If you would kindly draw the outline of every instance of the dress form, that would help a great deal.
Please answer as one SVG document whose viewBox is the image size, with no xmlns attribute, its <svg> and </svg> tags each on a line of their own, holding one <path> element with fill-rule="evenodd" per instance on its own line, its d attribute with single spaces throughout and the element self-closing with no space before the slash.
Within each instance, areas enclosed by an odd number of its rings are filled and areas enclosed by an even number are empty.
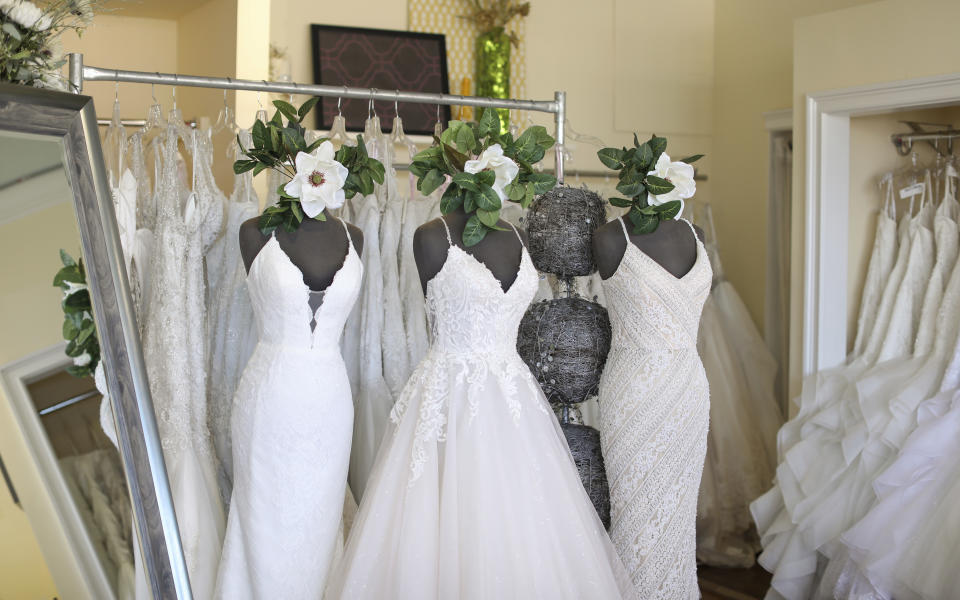
<svg viewBox="0 0 960 600">
<path fill-rule="evenodd" d="M 690 271 L 697 259 L 697 242 L 690 238 L 688 225 L 678 220 L 663 221 L 654 232 L 647 234 L 632 234 L 632 225 L 625 222 L 631 243 L 675 277 L 680 278 Z M 600 276 L 605 280 L 611 277 L 619 265 L 627 248 L 621 218 L 613 220 L 598 228 L 593 235 L 593 252 Z M 703 231 L 698 227 L 694 226 L 698 239 L 703 240 Z"/>
<path fill-rule="evenodd" d="M 526 232 L 518 232 L 524 241 L 522 245 L 511 225 L 502 219 L 497 222 L 504 231 L 489 231 L 481 242 L 469 248 L 463 246 L 462 237 L 469 215 L 461 208 L 423 224 L 415 232 L 413 238 L 413 251 L 424 293 L 426 293 L 427 283 L 438 273 L 445 263 L 449 246 L 445 224 L 452 238 L 452 243 L 463 249 L 487 267 L 505 290 L 511 286 L 519 271 L 522 252 L 520 247 L 526 243 Z"/>
<path fill-rule="evenodd" d="M 325 290 L 332 282 L 335 275 L 342 265 L 348 250 L 348 241 L 339 220 L 330 215 L 329 211 L 325 210 L 326 221 L 309 218 L 305 218 L 298 229 L 290 233 L 279 227 L 275 234 L 281 248 L 293 264 L 299 268 L 303 275 L 304 283 L 314 292 Z M 259 227 L 259 216 L 243 222 L 239 231 L 240 248 L 245 267 L 248 272 L 254 259 L 271 237 L 271 234 L 263 234 Z M 347 227 L 358 255 L 362 254 L 363 244 L 363 235 L 360 229 L 348 223 Z"/>
</svg>

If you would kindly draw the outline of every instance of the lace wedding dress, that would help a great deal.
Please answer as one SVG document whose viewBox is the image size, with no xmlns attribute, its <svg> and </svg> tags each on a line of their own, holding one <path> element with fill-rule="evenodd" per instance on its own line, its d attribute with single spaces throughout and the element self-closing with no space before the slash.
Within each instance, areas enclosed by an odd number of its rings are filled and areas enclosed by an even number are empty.
<svg viewBox="0 0 960 600">
<path fill-rule="evenodd" d="M 710 291 L 712 276 L 708 256 L 702 243 L 697 239 L 697 260 L 689 272 L 678 279 L 631 243 L 623 219 L 619 220 L 628 244 L 617 270 L 603 285 L 613 332 L 611 347 L 599 387 L 601 444 L 611 493 L 611 537 L 636 587 L 636 597 L 645 600 L 678 600 L 699 598 L 695 559 L 697 501 L 706 450 L 710 405 L 707 379 L 696 348 L 702 308 Z"/>
<path fill-rule="evenodd" d="M 344 323 L 359 294 L 363 267 L 345 223 L 346 245 L 345 259 L 330 285 L 322 292 L 322 302 L 314 312 L 311 308 L 311 291 L 304 282 L 301 271 L 285 253 L 274 235 L 260 251 L 250 266 L 247 281 L 260 339 L 238 385 L 232 417 L 234 479 L 227 528 L 217 583 L 217 599 L 321 598 L 334 556 L 345 497 L 353 415 L 350 384 L 338 344 Z"/>
<path fill-rule="evenodd" d="M 204 226 L 204 216 L 216 214 L 216 208 L 207 205 L 211 197 L 187 191 L 180 174 L 176 131 L 170 131 L 162 143 L 161 179 L 157 187 L 157 208 L 155 238 L 143 331 L 143 349 L 150 387 L 180 534 L 193 593 L 198 599 L 212 596 L 223 533 L 224 516 L 216 479 L 215 460 L 206 417 L 205 309 L 203 252 L 205 243 L 213 242 L 208 235 L 215 220 Z"/>
<path fill-rule="evenodd" d="M 538 286 L 538 276 L 524 248 L 516 279 L 506 291 L 484 264 L 450 241 L 446 262 L 427 288 L 427 309 L 432 327 L 432 345 L 397 401 L 347 545 L 344 561 L 330 582 L 327 598 L 370 599 L 604 599 L 630 597 L 632 590 L 599 519 L 584 490 L 560 429 L 535 379 L 516 352 L 517 327 Z"/>
</svg>

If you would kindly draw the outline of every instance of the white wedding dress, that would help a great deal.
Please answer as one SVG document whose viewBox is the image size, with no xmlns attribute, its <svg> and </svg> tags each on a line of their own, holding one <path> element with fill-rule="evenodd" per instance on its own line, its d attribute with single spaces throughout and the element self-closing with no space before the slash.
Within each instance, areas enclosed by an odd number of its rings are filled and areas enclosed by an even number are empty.
<svg viewBox="0 0 960 600">
<path fill-rule="evenodd" d="M 708 384 L 696 347 L 701 312 L 711 288 L 712 274 L 706 250 L 697 238 L 697 261 L 686 275 L 677 279 L 632 243 L 621 218 L 627 248 L 616 271 L 603 285 L 614 336 L 599 387 L 601 444 L 611 493 L 611 537 L 636 587 L 636 597 L 643 600 L 690 600 L 699 598 L 695 559 L 697 501 L 706 450 L 710 406 Z"/>
<path fill-rule="evenodd" d="M 216 598 L 228 599 L 321 598 L 334 556 L 345 497 L 353 417 L 350 384 L 338 344 L 344 323 L 358 296 L 364 269 L 345 223 L 346 247 L 344 262 L 331 283 L 322 293 L 322 302 L 314 312 L 310 304 L 312 292 L 304 282 L 301 271 L 285 253 L 274 235 L 260 251 L 250 266 L 247 281 L 260 339 L 238 385 L 232 417 L 233 463 L 233 488 L 222 561 L 218 572 Z"/>
<path fill-rule="evenodd" d="M 151 283 L 147 297 L 143 331 L 143 351 L 167 472 L 192 589 L 196 597 L 207 598 L 212 595 L 223 533 L 224 516 L 216 479 L 215 460 L 206 419 L 205 317 L 203 247 L 205 235 L 204 216 L 216 210 L 205 205 L 209 198 L 187 191 L 180 174 L 176 131 L 169 131 L 162 144 L 161 179 L 157 187 L 157 208 L 155 238 L 149 277 Z"/>
<path fill-rule="evenodd" d="M 630 585 L 581 482 L 559 426 L 533 376 L 516 352 L 517 327 L 538 286 L 538 277 L 526 250 L 522 249 L 518 275 L 506 292 L 484 264 L 451 242 L 444 266 L 427 287 L 427 309 L 432 325 L 432 346 L 398 399 L 348 542 L 345 557 L 328 587 L 327 598 L 360 599 L 598 599 L 630 597 Z"/>
</svg>

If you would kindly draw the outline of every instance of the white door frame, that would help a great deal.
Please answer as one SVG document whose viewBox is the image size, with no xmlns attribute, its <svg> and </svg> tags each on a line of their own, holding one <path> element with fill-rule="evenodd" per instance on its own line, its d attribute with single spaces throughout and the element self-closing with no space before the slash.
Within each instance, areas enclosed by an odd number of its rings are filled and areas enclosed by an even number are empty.
<svg viewBox="0 0 960 600">
<path fill-rule="evenodd" d="M 850 168 L 850 117 L 960 103 L 960 73 L 948 75 L 914 79 L 807 94 L 806 100 L 805 246 L 802 349 L 803 376 L 844 363 L 846 356 L 847 324 L 847 274 Z"/>
<path fill-rule="evenodd" d="M 41 421 L 27 387 L 30 383 L 61 370 L 73 363 L 64 353 L 65 343 L 60 343 L 0 367 L 0 387 L 11 409 L 32 467 L 31 472 L 20 472 L 20 479 L 15 480 L 23 509 L 27 516 L 58 591 L 62 597 L 95 600 L 116 598 L 113 587 L 108 579 L 61 470 L 52 446 Z"/>
</svg>

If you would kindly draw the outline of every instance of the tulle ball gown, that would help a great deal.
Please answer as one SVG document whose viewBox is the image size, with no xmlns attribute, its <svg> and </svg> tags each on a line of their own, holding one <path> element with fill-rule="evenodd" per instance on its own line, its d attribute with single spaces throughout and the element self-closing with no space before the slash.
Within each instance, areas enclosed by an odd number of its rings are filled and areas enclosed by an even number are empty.
<svg viewBox="0 0 960 600">
<path fill-rule="evenodd" d="M 344 261 L 315 312 L 310 304 L 311 290 L 305 285 L 302 273 L 282 249 L 274 235 L 259 252 L 250 267 L 247 283 L 259 333 L 259 342 L 242 376 L 233 402 L 232 421 L 234 482 L 222 559 L 218 576 L 216 597 L 226 599 L 321 599 L 334 555 L 344 501 L 352 431 L 353 405 L 347 372 L 340 353 L 339 340 L 346 319 L 358 295 L 363 269 L 345 224 L 347 242 Z"/>
<path fill-rule="evenodd" d="M 398 398 L 347 545 L 344 560 L 331 579 L 327 597 L 349 599 L 599 599 L 632 597 L 625 572 L 583 487 L 560 429 L 539 386 L 515 350 L 519 323 L 540 282 L 526 249 L 522 249 L 518 274 L 506 291 L 485 265 L 452 242 L 448 231 L 449 250 L 443 268 L 427 285 L 427 313 L 431 323 L 432 345 Z"/>
</svg>

